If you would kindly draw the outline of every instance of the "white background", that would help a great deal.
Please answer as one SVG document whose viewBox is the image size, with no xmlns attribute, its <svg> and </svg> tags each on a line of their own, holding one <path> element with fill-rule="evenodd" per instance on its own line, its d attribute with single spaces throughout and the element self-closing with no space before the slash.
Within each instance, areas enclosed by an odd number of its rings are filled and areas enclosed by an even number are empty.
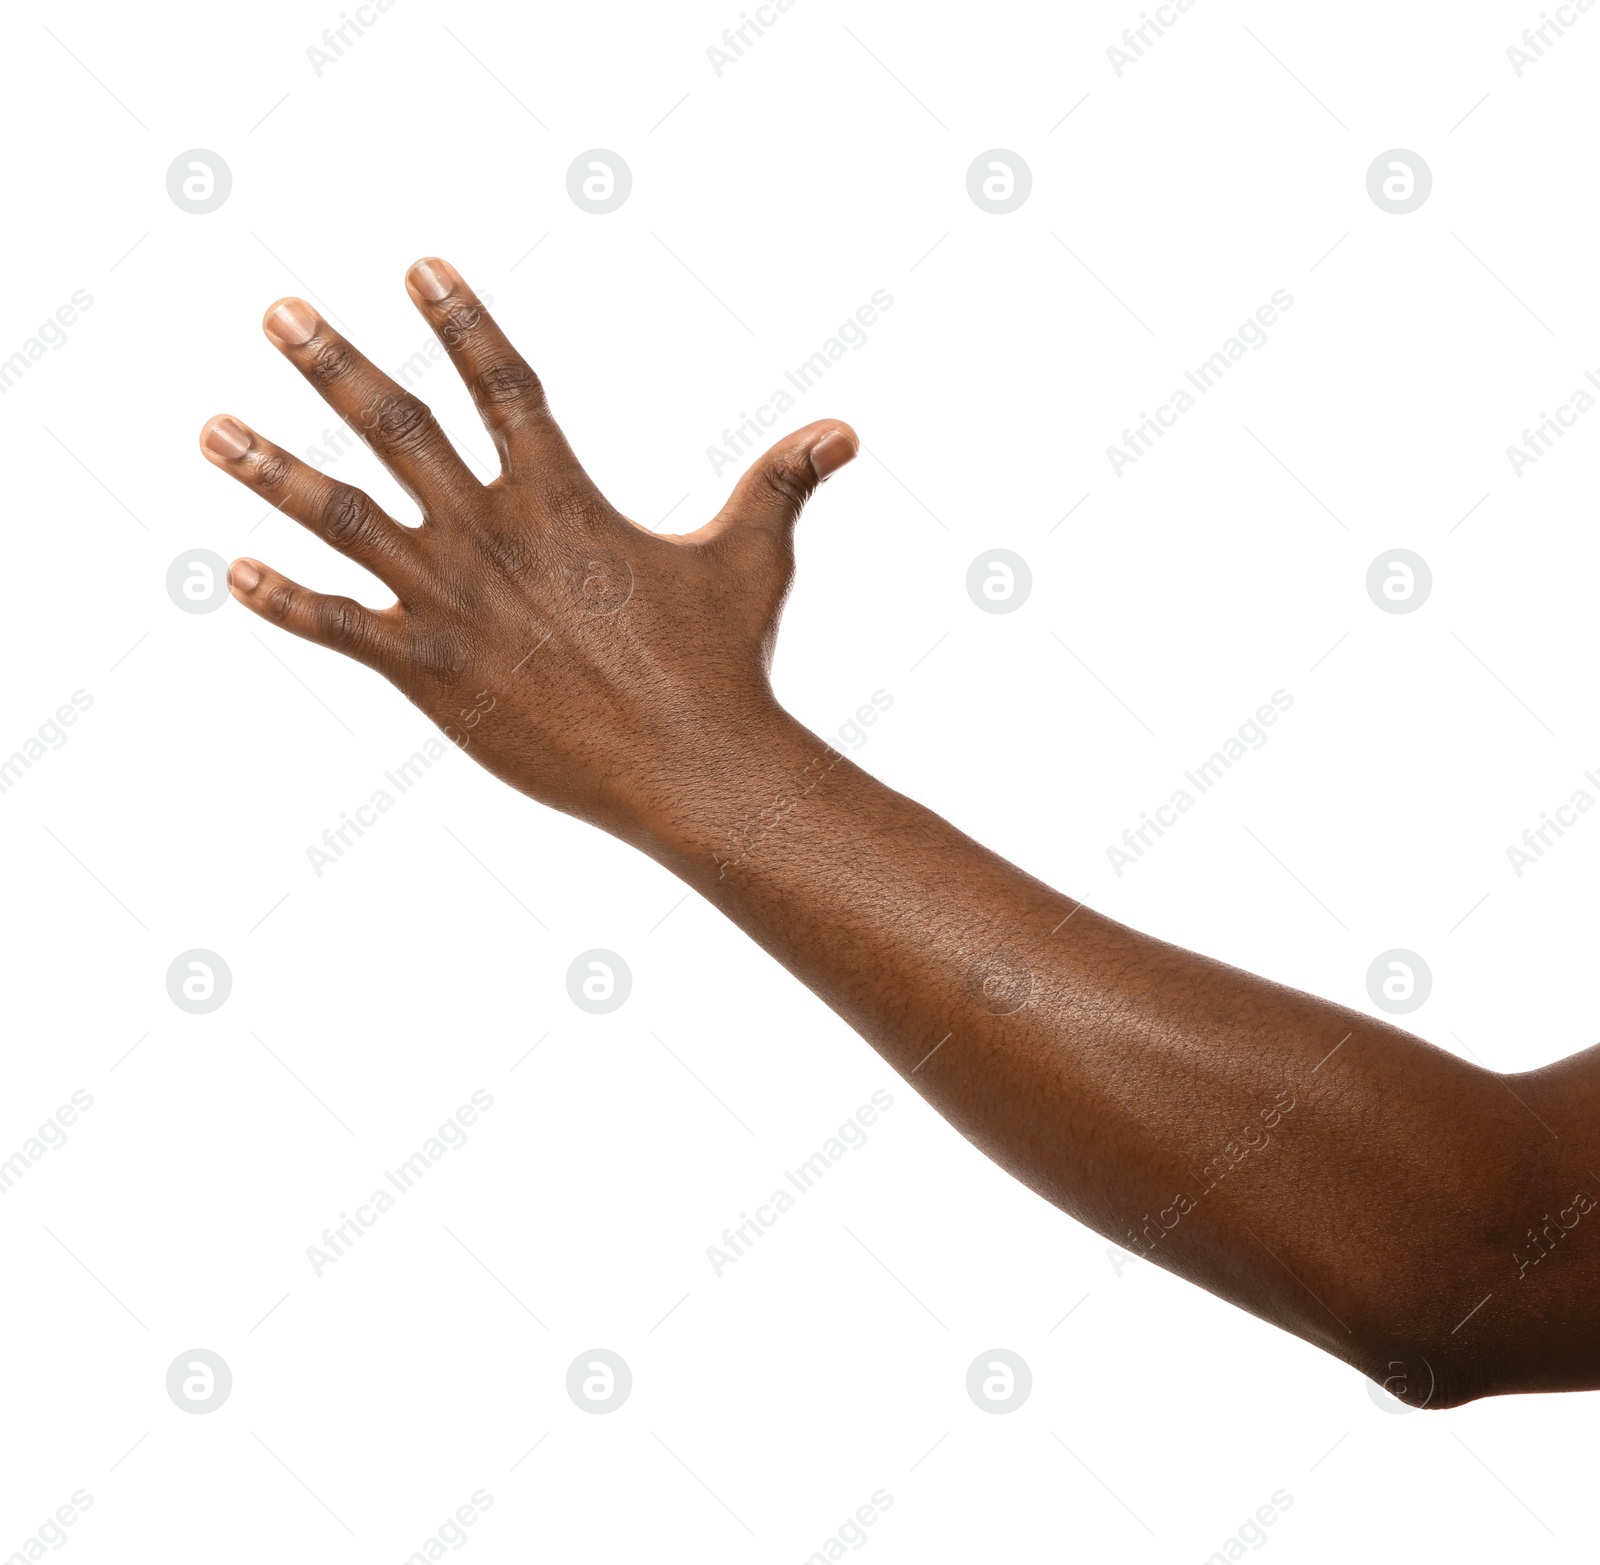
<svg viewBox="0 0 1600 1565">
<path fill-rule="evenodd" d="M 863 1536 L 875 1560 L 1204 1560 L 1278 1489 L 1294 1502 L 1261 1538 L 1274 1559 L 1589 1557 L 1593 1398 L 1511 1398 L 1425 1416 L 1382 1409 L 1360 1375 L 1077 1228 L 970 1149 L 823 1006 L 655 864 L 508 791 L 453 751 L 319 879 L 305 853 L 431 732 L 420 714 L 372 675 L 242 612 L 179 613 L 164 580 L 180 552 L 253 553 L 312 585 L 384 601 L 369 578 L 207 466 L 195 447 L 205 417 L 230 410 L 294 451 L 320 444 L 331 415 L 258 331 L 273 298 L 308 294 L 391 371 L 428 338 L 400 283 L 420 254 L 456 262 L 540 371 L 579 455 L 624 512 L 681 531 L 709 517 L 732 484 L 706 451 L 879 288 L 894 304 L 785 424 L 848 418 L 866 446 L 807 514 L 775 678 L 784 701 L 826 735 L 879 689 L 894 700 L 856 760 L 1052 883 L 1139 927 L 1357 1008 L 1379 951 L 1422 953 L 1435 989 L 1408 1025 L 1499 1070 L 1528 1069 L 1593 1042 L 1594 816 L 1517 878 L 1505 850 L 1600 765 L 1592 692 L 1596 410 L 1518 478 L 1505 449 L 1600 367 L 1594 287 L 1594 12 L 1518 79 L 1505 54 L 1537 9 L 1477 4 L 1295 8 L 1201 0 L 1119 77 L 1106 57 L 1138 6 L 796 4 L 720 77 L 707 57 L 739 6 L 397 4 L 319 76 L 307 58 L 339 6 L 13 7 L 6 26 L 4 357 L 80 288 L 94 305 L 0 400 L 7 495 L 0 754 L 19 746 L 77 689 L 93 706 L 0 800 L 6 924 L 0 1159 L 80 1088 L 95 1106 L 1 1198 L 0 1552 L 20 1547 L 76 1488 L 94 1497 L 63 1546 L 77 1560 L 404 1560 L 476 1489 L 494 1496 L 462 1551 L 488 1559 L 804 1561 L 880 1488 L 894 1503 Z M 1270 740 L 1120 878 L 1105 852 L 1277 688 L 1294 698 Z M 894 1098 L 868 1140 L 720 1278 L 705 1251 L 878 1088 Z M 468 1139 L 320 1278 L 305 1252 L 478 1088 L 495 1099 Z M 1279 288 L 1295 301 L 1259 348 L 1120 478 L 1105 452 Z M 567 964 L 592 946 L 623 954 L 635 984 L 621 1010 L 589 1017 L 566 996 Z M 980 614 L 963 585 L 974 557 L 1003 546 L 1031 563 L 1033 595 L 1012 615 Z M 1370 561 L 1401 546 L 1430 562 L 1433 595 L 1412 615 L 1380 613 L 1364 589 Z M 989 1416 L 966 1396 L 966 1366 L 994 1346 L 1028 1361 L 1035 1389 L 1015 1414 Z M 192 946 L 220 952 L 234 975 L 227 1004 L 195 1017 L 167 999 L 167 965 Z M 634 192 L 612 216 L 581 212 L 565 191 L 568 164 L 597 146 L 627 160 Z M 200 1346 L 232 1366 L 228 1403 L 191 1417 L 166 1396 L 167 1365 Z M 592 1417 L 566 1395 L 567 1365 L 598 1346 L 632 1366 L 629 1402 Z M 1406 217 L 1373 204 L 1365 171 L 1391 147 L 1429 163 L 1433 195 Z M 992 147 L 1027 161 L 1033 194 L 1006 217 L 968 199 L 966 169 Z M 233 193 L 203 217 L 168 199 L 166 169 L 193 147 L 227 161 Z M 444 363 L 416 384 L 484 474 L 489 445 Z M 333 469 L 403 508 L 373 459 L 354 451 Z"/>
</svg>

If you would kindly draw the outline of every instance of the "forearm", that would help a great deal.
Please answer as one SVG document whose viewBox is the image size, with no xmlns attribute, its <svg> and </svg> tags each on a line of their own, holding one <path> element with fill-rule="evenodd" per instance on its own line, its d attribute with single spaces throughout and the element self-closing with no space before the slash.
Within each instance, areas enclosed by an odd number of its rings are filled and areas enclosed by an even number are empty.
<svg viewBox="0 0 1600 1565">
<path fill-rule="evenodd" d="M 1177 949 L 1109 921 L 1044 886 L 841 758 L 776 708 L 766 675 L 794 565 L 793 528 L 807 497 L 859 449 L 850 427 L 824 419 L 786 436 L 750 465 L 719 514 L 685 535 L 661 535 L 630 522 L 592 484 L 554 421 L 540 383 L 454 269 L 432 257 L 409 271 L 406 288 L 462 375 L 503 460 L 498 478 L 481 485 L 418 399 L 379 371 L 303 300 L 281 300 L 263 322 L 272 341 L 373 449 L 423 511 L 415 529 L 227 415 L 202 431 L 206 459 L 383 580 L 397 600 L 382 610 L 315 592 L 250 559 L 233 564 L 232 594 L 262 619 L 379 669 L 489 770 L 531 796 L 635 842 L 697 887 L 848 1020 L 954 1124 L 1020 1179 L 1103 1234 L 1385 1379 L 1394 1361 L 1407 1364 L 1407 1394 L 1439 1404 L 1486 1392 L 1600 1385 L 1600 1217 L 1569 1238 L 1600 1189 L 1600 1050 L 1513 1080 L 1478 1069 L 1380 1023 Z"/>
<path fill-rule="evenodd" d="M 848 1021 L 953 1124 L 1016 1177 L 1103 1235 L 1370 1371 L 1391 1352 L 1422 1354 L 1448 1386 L 1434 1400 L 1480 1393 L 1506 1372 L 1501 1340 L 1528 1301 L 1511 1288 L 1517 1214 L 1528 1205 L 1527 1222 L 1571 1196 L 1570 1176 L 1527 1107 L 1495 1076 L 1382 1023 L 1144 936 L 1058 894 L 864 773 L 795 724 L 778 719 L 708 777 L 675 787 L 676 807 L 643 845 L 726 913 Z M 1503 1299 L 1480 1312 L 1475 1330 L 1451 1331 L 1486 1293 Z M 1521 1363 L 1516 1378 L 1537 1377 L 1537 1364 Z"/>
</svg>

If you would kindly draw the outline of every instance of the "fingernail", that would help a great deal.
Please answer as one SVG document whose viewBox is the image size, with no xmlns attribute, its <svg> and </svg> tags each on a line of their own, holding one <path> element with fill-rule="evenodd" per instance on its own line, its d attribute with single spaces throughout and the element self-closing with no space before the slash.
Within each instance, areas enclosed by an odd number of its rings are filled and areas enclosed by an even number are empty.
<svg viewBox="0 0 1600 1565">
<path fill-rule="evenodd" d="M 233 562 L 229 574 L 229 581 L 231 586 L 243 592 L 251 592 L 261 581 L 261 571 L 251 560 L 240 559 Z"/>
<path fill-rule="evenodd" d="M 434 259 L 428 259 L 417 262 L 411 270 L 411 279 L 419 294 L 428 302 L 439 302 L 448 296 L 455 286 L 445 263 Z"/>
<path fill-rule="evenodd" d="M 248 452 L 252 444 L 252 437 L 246 428 L 232 417 L 222 416 L 212 421 L 204 432 L 203 444 L 211 453 L 228 460 L 236 460 Z"/>
<path fill-rule="evenodd" d="M 289 300 L 276 307 L 268 316 L 264 324 L 267 332 L 284 345 L 292 347 L 303 345 L 315 335 L 319 323 L 316 315 L 304 301 Z"/>
<path fill-rule="evenodd" d="M 811 450 L 811 461 L 817 480 L 822 480 L 854 458 L 857 453 L 856 443 L 849 435 L 838 429 L 826 433 Z"/>
</svg>

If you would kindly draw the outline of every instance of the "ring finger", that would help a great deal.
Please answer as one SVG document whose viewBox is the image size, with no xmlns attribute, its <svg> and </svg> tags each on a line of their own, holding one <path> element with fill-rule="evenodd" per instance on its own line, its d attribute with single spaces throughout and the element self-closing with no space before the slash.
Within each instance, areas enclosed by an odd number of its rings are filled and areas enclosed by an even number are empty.
<svg viewBox="0 0 1600 1565">
<path fill-rule="evenodd" d="M 424 403 L 374 366 L 302 300 L 291 298 L 279 301 L 267 311 L 262 325 L 268 336 L 375 453 L 427 515 L 459 510 L 480 487 Z"/>
<path fill-rule="evenodd" d="M 201 433 L 202 450 L 209 461 L 371 572 L 404 599 L 421 574 L 415 530 L 400 526 L 360 489 L 334 481 L 260 436 L 236 419 L 225 415 L 208 420 Z"/>
</svg>

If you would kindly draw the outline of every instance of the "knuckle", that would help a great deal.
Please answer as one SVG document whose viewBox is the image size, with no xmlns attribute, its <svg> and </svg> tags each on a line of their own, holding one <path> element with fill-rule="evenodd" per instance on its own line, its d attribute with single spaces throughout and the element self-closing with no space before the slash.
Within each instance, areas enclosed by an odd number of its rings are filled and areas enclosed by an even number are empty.
<svg viewBox="0 0 1600 1565">
<path fill-rule="evenodd" d="M 477 379 L 477 389 L 480 402 L 492 406 L 520 403 L 543 409 L 544 401 L 542 387 L 538 377 L 528 365 L 519 361 L 493 364 L 480 373 Z"/>
<path fill-rule="evenodd" d="M 363 427 L 374 442 L 390 449 L 405 449 L 422 443 L 430 437 L 435 426 L 430 409 L 416 397 L 404 392 L 386 394 L 367 405 L 362 414 Z"/>
<path fill-rule="evenodd" d="M 294 469 L 294 462 L 280 451 L 272 451 L 261 455 L 255 466 L 255 480 L 258 488 L 275 489 L 280 487 L 287 481 Z"/>
<path fill-rule="evenodd" d="M 375 505 L 362 491 L 343 485 L 337 485 L 330 491 L 322 510 L 321 521 L 325 537 L 338 548 L 350 550 L 370 549 L 376 547 L 382 536 L 382 524 Z"/>
<path fill-rule="evenodd" d="M 277 623 L 285 623 L 293 614 L 296 603 L 296 593 L 294 588 L 286 583 L 280 583 L 271 590 L 266 603 L 268 618 Z"/>
<path fill-rule="evenodd" d="M 761 472 L 761 488 L 766 495 L 793 509 L 801 507 L 809 496 L 812 485 L 805 481 L 794 465 L 780 462 L 767 465 Z"/>
<path fill-rule="evenodd" d="M 484 321 L 484 313 L 477 305 L 458 301 L 437 323 L 436 332 L 443 344 L 449 348 L 456 348 L 471 337 Z"/>
<path fill-rule="evenodd" d="M 489 528 L 482 531 L 479 540 L 481 551 L 488 562 L 500 575 L 516 578 L 531 574 L 536 564 L 536 550 L 526 534 L 515 528 Z"/>
<path fill-rule="evenodd" d="M 452 685 L 458 681 L 468 666 L 469 656 L 467 644 L 459 634 L 446 630 L 433 629 L 419 633 L 413 645 L 412 658 L 417 669 L 439 684 Z"/>
<path fill-rule="evenodd" d="M 589 524 L 595 512 L 594 495 L 587 487 L 570 483 L 552 483 L 540 498 L 540 504 L 548 521 L 558 528 L 582 528 Z"/>
<path fill-rule="evenodd" d="M 356 362 L 355 351 L 342 341 L 336 339 L 318 343 L 313 352 L 307 372 L 312 380 L 320 386 L 326 386 L 343 378 L 350 372 Z"/>
<path fill-rule="evenodd" d="M 365 611 L 351 599 L 344 597 L 334 597 L 323 600 L 317 611 L 318 628 L 325 641 L 332 646 L 350 648 L 362 640 L 365 627 Z"/>
</svg>

